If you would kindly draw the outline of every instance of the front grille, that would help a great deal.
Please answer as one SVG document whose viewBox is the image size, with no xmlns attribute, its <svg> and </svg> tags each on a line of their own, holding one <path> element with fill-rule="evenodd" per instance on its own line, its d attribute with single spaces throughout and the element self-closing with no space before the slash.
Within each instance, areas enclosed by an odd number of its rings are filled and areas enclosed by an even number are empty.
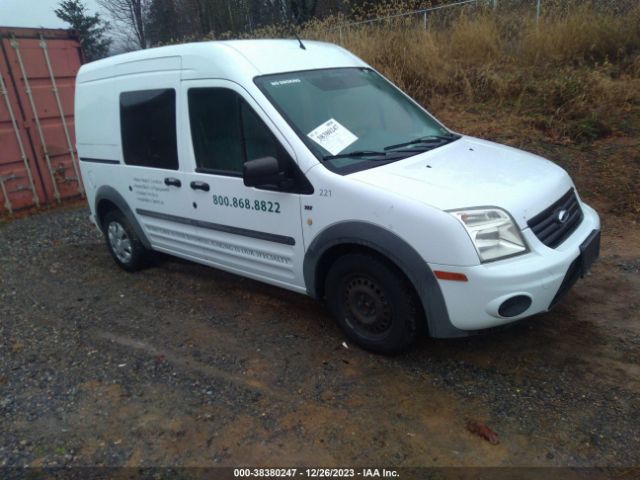
<svg viewBox="0 0 640 480">
<path fill-rule="evenodd" d="M 583 220 L 583 214 L 576 195 L 574 189 L 572 188 L 556 202 L 546 209 L 528 221 L 528 225 L 536 236 L 542 243 L 551 248 L 556 248 L 566 240 L 577 228 Z M 561 211 L 566 213 L 561 215 Z"/>
</svg>

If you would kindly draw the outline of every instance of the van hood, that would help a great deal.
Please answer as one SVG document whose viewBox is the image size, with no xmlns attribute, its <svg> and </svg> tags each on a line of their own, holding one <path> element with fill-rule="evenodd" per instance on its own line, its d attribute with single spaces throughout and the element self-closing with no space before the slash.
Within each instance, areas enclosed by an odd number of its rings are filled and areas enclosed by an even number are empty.
<svg viewBox="0 0 640 480">
<path fill-rule="evenodd" d="M 506 146 L 470 137 L 464 136 L 458 140 L 442 147 L 389 164 L 351 174 L 350 178 L 430 205 L 443 210 L 488 206 L 497 206 L 509 212 L 521 228 L 527 228 L 527 221 L 557 200 L 573 186 L 571 179 L 563 169 L 544 158 Z"/>
</svg>

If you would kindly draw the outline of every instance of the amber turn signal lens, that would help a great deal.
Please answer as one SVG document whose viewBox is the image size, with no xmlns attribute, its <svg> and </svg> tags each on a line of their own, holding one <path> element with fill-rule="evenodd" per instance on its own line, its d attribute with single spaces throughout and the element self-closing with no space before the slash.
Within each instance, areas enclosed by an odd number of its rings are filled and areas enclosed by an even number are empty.
<svg viewBox="0 0 640 480">
<path fill-rule="evenodd" d="M 437 279 L 443 280 L 456 281 L 467 282 L 468 278 L 464 274 L 452 272 L 440 271 L 433 271 Z"/>
</svg>

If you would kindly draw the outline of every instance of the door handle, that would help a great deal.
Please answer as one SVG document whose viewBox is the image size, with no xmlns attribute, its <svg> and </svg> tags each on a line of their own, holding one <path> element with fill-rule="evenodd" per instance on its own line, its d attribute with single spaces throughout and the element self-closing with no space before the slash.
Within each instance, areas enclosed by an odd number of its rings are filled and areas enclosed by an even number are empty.
<svg viewBox="0 0 640 480">
<path fill-rule="evenodd" d="M 210 187 L 208 183 L 199 181 L 193 181 L 190 183 L 190 187 L 195 190 L 202 190 L 206 192 L 210 191 Z"/>
<path fill-rule="evenodd" d="M 169 178 L 165 178 L 164 181 L 165 185 L 170 186 L 181 187 L 181 182 L 180 180 L 176 178 L 168 177 Z"/>
</svg>

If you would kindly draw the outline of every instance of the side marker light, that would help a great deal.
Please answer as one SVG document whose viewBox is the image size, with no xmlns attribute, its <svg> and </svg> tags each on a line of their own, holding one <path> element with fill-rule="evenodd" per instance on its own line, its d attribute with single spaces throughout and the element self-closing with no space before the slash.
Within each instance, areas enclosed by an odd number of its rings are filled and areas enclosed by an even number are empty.
<svg viewBox="0 0 640 480">
<path fill-rule="evenodd" d="M 435 277 L 441 280 L 457 281 L 464 282 L 468 282 L 468 278 L 464 274 L 460 273 L 443 271 L 434 271 Z"/>
</svg>

